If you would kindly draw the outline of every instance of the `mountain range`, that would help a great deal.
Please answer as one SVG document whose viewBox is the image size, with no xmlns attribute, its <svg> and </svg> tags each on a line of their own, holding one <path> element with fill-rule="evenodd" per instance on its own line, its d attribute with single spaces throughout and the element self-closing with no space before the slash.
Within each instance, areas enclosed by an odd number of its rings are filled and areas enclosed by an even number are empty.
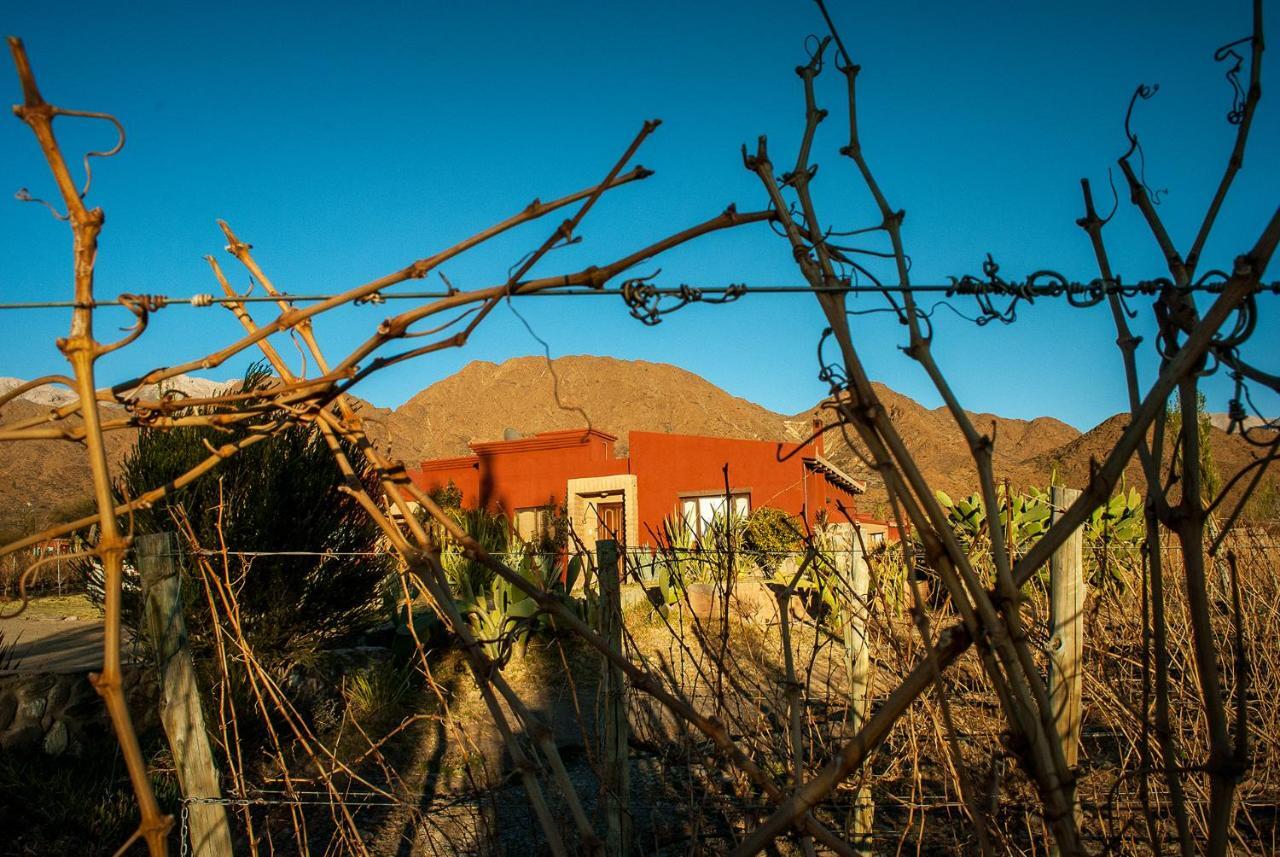
<svg viewBox="0 0 1280 857">
<path fill-rule="evenodd" d="M 796 414 L 781 414 L 729 393 L 693 373 L 669 364 L 594 356 L 568 356 L 549 361 L 540 357 L 514 358 L 499 364 L 479 360 L 422 390 L 394 410 L 360 403 L 373 441 L 411 466 L 424 459 L 468 454 L 468 443 L 589 425 L 618 436 L 618 453 L 625 453 L 631 430 L 796 441 L 808 436 L 815 417 L 832 422 L 822 403 Z M 1016 487 L 1045 486 L 1055 475 L 1067 485 L 1083 486 L 1094 461 L 1101 461 L 1127 423 L 1126 415 L 1116 415 L 1084 433 L 1050 416 L 1024 420 L 974 412 L 970 417 L 977 430 L 994 438 L 995 474 Z M 89 495 L 90 476 L 82 447 L 60 440 L 0 444 L 0 528 L 25 530 L 65 516 Z M 955 496 L 975 489 L 976 475 L 962 435 L 944 408 L 929 409 L 881 383 L 874 388 L 929 483 Z M 878 477 L 863 463 L 857 442 L 850 444 L 840 431 L 826 434 L 827 456 L 868 485 L 868 511 L 874 511 L 885 499 Z M 1213 427 L 1210 446 L 1220 474 L 1230 475 L 1253 459 L 1254 451 L 1243 439 Z M 39 388 L 3 405 L 0 425 L 40 414 L 66 400 L 66 393 L 50 388 Z M 182 377 L 170 385 L 191 395 L 205 395 L 227 384 Z M 108 434 L 108 456 L 116 464 L 134 443 L 133 431 Z M 1126 483 L 1139 487 L 1145 483 L 1135 459 L 1126 468 Z M 22 382 L 0 377 L 0 394 Z"/>
</svg>

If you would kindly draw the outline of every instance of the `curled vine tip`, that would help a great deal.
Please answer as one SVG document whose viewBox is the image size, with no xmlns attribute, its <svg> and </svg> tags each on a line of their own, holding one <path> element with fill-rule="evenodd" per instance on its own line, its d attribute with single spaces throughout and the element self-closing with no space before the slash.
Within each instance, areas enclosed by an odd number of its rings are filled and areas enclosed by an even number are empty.
<svg viewBox="0 0 1280 857">
<path fill-rule="evenodd" d="M 1251 36 L 1236 40 L 1220 47 L 1215 51 L 1213 57 L 1215 62 L 1232 62 L 1225 73 L 1225 77 L 1232 89 L 1232 103 L 1227 115 L 1227 122 L 1232 125 L 1240 125 L 1244 120 L 1246 101 L 1246 94 L 1239 77 L 1243 67 L 1244 57 L 1234 48 L 1247 44 L 1252 44 L 1255 36 Z"/>
<path fill-rule="evenodd" d="M 69 215 L 60 212 L 49 202 L 45 200 L 31 195 L 27 188 L 24 187 L 15 192 L 15 199 L 22 202 L 30 202 L 40 204 L 47 208 L 54 217 L 60 221 L 65 221 L 69 220 Z"/>
</svg>

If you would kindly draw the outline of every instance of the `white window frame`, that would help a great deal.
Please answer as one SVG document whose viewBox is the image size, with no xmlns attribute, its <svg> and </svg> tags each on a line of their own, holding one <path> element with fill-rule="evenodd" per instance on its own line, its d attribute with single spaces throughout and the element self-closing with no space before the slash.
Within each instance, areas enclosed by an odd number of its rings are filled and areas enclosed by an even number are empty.
<svg viewBox="0 0 1280 857">
<path fill-rule="evenodd" d="M 680 495 L 679 515 L 696 539 L 702 539 L 710 525 L 718 515 L 723 515 L 726 508 L 726 497 L 724 493 Z M 732 504 L 733 514 L 744 519 L 751 513 L 750 491 L 734 491 L 729 493 L 729 499 Z"/>
<path fill-rule="evenodd" d="M 541 506 L 525 507 L 516 509 L 512 524 L 516 534 L 522 541 L 532 544 L 537 540 L 546 529 L 556 510 L 554 505 L 542 505 Z M 522 530 L 522 516 L 532 515 L 533 530 L 527 536 Z"/>
</svg>

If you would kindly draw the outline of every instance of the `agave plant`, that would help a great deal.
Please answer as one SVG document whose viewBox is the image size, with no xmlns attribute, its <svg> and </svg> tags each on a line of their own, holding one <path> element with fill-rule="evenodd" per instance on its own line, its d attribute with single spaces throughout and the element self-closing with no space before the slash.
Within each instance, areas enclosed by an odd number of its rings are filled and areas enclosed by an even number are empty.
<svg viewBox="0 0 1280 857">
<path fill-rule="evenodd" d="M 488 655 L 500 664 L 505 664 L 516 645 L 523 651 L 535 633 L 550 627 L 552 621 L 541 612 L 536 600 L 515 584 L 504 578 L 493 576 L 481 592 L 459 591 L 459 610 L 468 618 L 477 637 L 484 645 Z M 559 555 L 536 552 L 534 545 L 519 543 L 518 550 L 509 555 L 517 558 L 511 564 L 521 577 L 540 590 L 565 594 L 571 591 L 581 573 L 582 559 L 576 556 L 569 559 L 562 575 Z"/>
<path fill-rule="evenodd" d="M 516 585 L 496 575 L 486 566 L 466 556 L 458 545 L 450 540 L 442 540 L 445 545 L 441 557 L 446 576 L 460 612 L 468 621 L 474 634 L 491 658 L 501 664 L 507 661 L 514 646 L 526 647 L 532 634 L 548 626 L 549 620 L 539 612 L 537 602 Z M 453 516 L 467 534 L 492 555 L 506 555 L 509 565 L 534 586 L 547 591 L 570 592 L 581 574 L 582 564 L 580 557 L 574 557 L 562 566 L 559 555 L 536 551 L 536 546 L 521 541 L 504 516 L 481 509 L 457 510 Z"/>
<path fill-rule="evenodd" d="M 502 665 L 508 660 L 513 647 L 518 643 L 526 645 L 534 629 L 534 621 L 538 616 L 537 602 L 505 579 L 494 577 L 489 586 L 478 592 L 458 593 L 457 603 L 460 612 L 467 617 L 473 632 L 484 648 L 488 657 Z"/>
<path fill-rule="evenodd" d="M 435 612 L 424 604 L 417 603 L 420 593 L 411 591 L 406 601 L 401 580 L 394 574 L 384 579 L 382 589 L 384 609 L 397 635 L 397 649 L 410 647 L 410 638 L 426 641 L 443 632 L 443 626 Z M 424 517 L 423 521 L 433 532 L 436 542 L 442 545 L 441 562 L 452 592 L 461 597 L 476 601 L 476 593 L 488 591 L 494 575 L 490 569 L 466 556 L 441 525 Z M 511 540 L 510 526 L 503 517 L 480 509 L 466 510 L 451 507 L 450 513 L 463 530 L 492 554 L 506 553 Z"/>
<path fill-rule="evenodd" d="M 491 513 L 483 509 L 459 509 L 451 513 L 457 523 L 465 533 L 491 555 L 504 555 L 520 543 L 509 522 L 503 515 Z M 478 591 L 487 587 L 494 575 L 488 567 L 467 557 L 457 543 L 442 532 L 436 542 L 444 545 L 441 560 L 450 583 L 454 588 Z"/>
<path fill-rule="evenodd" d="M 659 559 L 656 563 L 657 609 L 664 616 L 682 599 L 687 584 L 695 581 L 702 571 L 700 562 L 694 554 L 697 547 L 696 535 L 682 516 L 674 514 L 664 520 Z"/>
<path fill-rule="evenodd" d="M 718 513 L 705 525 L 702 536 L 696 541 L 701 553 L 695 553 L 691 556 L 698 565 L 698 577 L 703 581 L 726 586 L 731 576 L 736 577 L 740 570 L 739 558 L 747 544 L 747 517 L 730 510 Z"/>
</svg>

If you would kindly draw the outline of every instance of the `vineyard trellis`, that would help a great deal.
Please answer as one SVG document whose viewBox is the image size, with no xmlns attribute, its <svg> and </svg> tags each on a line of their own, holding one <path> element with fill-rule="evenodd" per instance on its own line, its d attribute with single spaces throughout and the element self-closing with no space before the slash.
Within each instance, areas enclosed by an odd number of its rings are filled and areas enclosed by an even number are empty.
<svg viewBox="0 0 1280 857">
<path fill-rule="evenodd" d="M 1232 837 L 1239 785 L 1250 759 L 1249 666 L 1233 527 L 1280 451 L 1276 426 L 1244 427 L 1250 384 L 1280 392 L 1280 377 L 1245 359 L 1241 349 L 1259 329 L 1267 268 L 1280 237 L 1280 209 L 1226 270 L 1201 271 L 1202 252 L 1240 171 L 1261 92 L 1262 6 L 1254 2 L 1252 34 L 1229 47 L 1248 46 L 1248 79 L 1231 114 L 1236 140 L 1195 236 L 1185 253 L 1171 239 L 1133 157 L 1141 150 L 1131 113 L 1153 90 L 1138 88 L 1124 125 L 1129 149 L 1116 163 L 1135 206 L 1168 264 L 1168 275 L 1123 285 L 1109 261 L 1103 219 L 1084 180 L 1082 227 L 1095 252 L 1099 276 L 1085 283 L 1042 270 L 1017 283 L 1003 280 L 995 263 L 946 285 L 949 297 L 975 296 L 981 321 L 1014 322 L 1019 302 L 1040 295 L 1111 308 L 1131 407 L 1129 423 L 1072 503 L 1027 551 L 1012 552 L 999 515 L 989 515 L 991 579 L 952 530 L 945 510 L 872 386 L 846 296 L 873 289 L 909 334 L 905 350 L 928 374 L 971 451 L 985 508 L 1001 507 L 991 436 L 982 433 L 958 401 L 932 351 L 933 327 L 914 294 L 943 286 L 912 287 L 903 233 L 904 212 L 891 204 L 860 142 L 856 83 L 860 69 L 820 1 L 828 33 L 811 41 L 808 61 L 796 69 L 803 85 L 804 128 L 792 167 L 778 174 L 765 136 L 741 154 L 769 203 L 756 211 L 726 210 L 606 263 L 552 275 L 532 275 L 552 250 L 576 240 L 580 225 L 602 196 L 651 175 L 632 161 L 659 121 L 647 121 L 600 182 L 548 202 L 537 200 L 499 223 L 376 280 L 305 303 L 277 288 L 246 242 L 220 220 L 228 251 L 267 295 L 238 295 L 216 258 L 206 257 L 223 296 L 188 303 L 228 308 L 246 331 L 235 343 L 100 389 L 94 366 L 102 356 L 141 340 L 152 315 L 177 304 L 157 295 L 96 296 L 93 279 L 103 210 L 88 206 L 92 158 L 109 158 L 125 145 L 123 125 L 109 114 L 58 107 L 44 99 L 22 41 L 8 41 L 24 96 L 14 113 L 32 130 L 58 187 L 61 205 L 43 203 L 72 230 L 74 263 L 71 331 L 58 342 L 72 373 L 35 379 L 0 396 L 0 405 L 44 383 L 73 390 L 74 401 L 0 427 L 0 442 L 58 438 L 83 444 L 93 474 L 94 513 L 12 542 L 3 555 L 96 525 L 97 541 L 81 554 L 102 564 L 105 617 L 103 667 L 94 679 L 120 745 L 142 819 L 122 851 L 141 839 L 153 855 L 165 854 L 172 821 L 156 798 L 122 684 L 122 590 L 132 513 L 172 494 L 289 425 L 306 424 L 324 438 L 346 483 L 397 556 L 417 665 L 430 683 L 433 667 L 411 619 L 415 595 L 421 592 L 460 644 L 473 684 L 495 724 L 550 852 L 600 852 L 604 845 L 548 728 L 509 681 L 460 609 L 441 559 L 447 543 L 532 600 L 538 610 L 625 675 L 630 690 L 695 732 L 759 801 L 758 821 L 737 840 L 734 854 L 757 854 L 783 837 L 848 856 L 864 849 L 821 810 L 844 783 L 866 782 L 869 762 L 895 727 L 933 691 L 963 807 L 985 852 L 995 848 L 953 720 L 945 673 L 972 648 L 1005 723 L 1007 753 L 1029 777 L 1060 854 L 1086 854 L 1074 772 L 1058 743 L 1026 586 L 1073 531 L 1114 494 L 1128 460 L 1137 455 L 1146 477 L 1139 774 L 1147 842 L 1162 853 L 1161 817 L 1150 805 L 1150 782 L 1160 782 L 1180 853 L 1226 854 Z M 823 310 L 828 327 L 818 347 L 821 376 L 832 387 L 823 431 L 838 431 L 885 484 L 893 522 L 916 540 L 956 619 L 937 630 L 917 586 L 910 587 L 920 655 L 854 728 L 805 760 L 794 721 L 778 733 L 796 764 L 774 765 L 726 698 L 736 693 L 724 610 L 718 628 L 697 629 L 693 643 L 716 676 L 710 714 L 632 645 L 620 652 L 559 591 L 541 586 L 484 547 L 368 439 L 363 418 L 347 394 L 359 381 L 388 366 L 463 345 L 501 303 L 536 295 L 598 293 L 646 261 L 715 231 L 767 224 L 791 248 L 798 273 Z M 353 853 L 368 853 L 340 778 L 390 800 L 391 796 L 334 755 L 300 719 L 277 679 L 260 666 L 236 623 L 236 596 L 229 569 L 235 546 L 208 546 L 196 557 L 211 610 L 228 618 L 218 637 L 219 657 L 243 659 L 264 719 L 279 712 L 311 765 L 344 843 Z M 496 237 L 563 211 L 569 214 L 498 283 L 479 289 L 410 294 L 415 305 L 384 320 L 357 347 L 334 359 L 322 349 L 311 320 L 340 306 L 386 301 L 389 288 L 420 279 Z M 243 429 L 178 479 L 117 503 L 103 437 L 109 432 L 182 426 Z M 819 105 L 817 83 L 829 66 L 843 79 L 849 139 L 841 150 L 874 205 L 871 226 L 839 231 L 821 218 L 811 189 L 816 177 L 814 134 L 830 113 Z M 1199 379 L 1212 371 L 1230 371 L 1238 386 L 1231 419 L 1258 454 L 1211 497 L 1201 479 L 1197 403 Z M 142 388 L 215 366 L 253 349 L 260 351 L 277 376 L 271 388 L 196 397 L 143 396 Z M 1187 635 L 1204 729 L 1202 746 L 1181 746 L 1173 721 L 1172 627 Z M 660 289 L 636 276 L 617 288 L 638 320 L 649 323 L 690 303 L 735 300 L 749 289 Z M 52 130 L 58 117 L 108 122 L 120 135 L 115 147 L 86 155 L 81 185 Z M 1157 378 L 1141 385 L 1131 303 L 1146 298 L 1159 327 Z M 125 305 L 137 322 L 120 340 L 104 344 L 94 334 L 97 307 Z M 295 371 L 272 343 L 278 333 L 294 336 L 318 375 Z M 1230 580 L 1231 598 L 1224 622 L 1210 580 L 1218 572 Z M 1188 781 L 1203 776 L 1209 784 L 1205 808 L 1192 812 Z M 249 307 L 266 299 L 278 314 L 260 323 Z M 1163 547 L 1170 536 L 1181 550 L 1181 576 Z M 296 791 L 277 736 L 273 735 L 287 790 Z M 377 477 L 377 498 L 359 476 L 367 465 Z M 103 415 L 99 402 L 123 406 L 124 416 Z M 569 825 L 557 818 L 551 803 L 564 802 Z M 23 587 L 43 569 L 38 561 L 23 575 Z M 1179 402 L 1177 421 L 1170 423 L 1169 397 Z M 1202 292 L 1213 298 L 1203 310 L 1194 300 Z"/>
</svg>

